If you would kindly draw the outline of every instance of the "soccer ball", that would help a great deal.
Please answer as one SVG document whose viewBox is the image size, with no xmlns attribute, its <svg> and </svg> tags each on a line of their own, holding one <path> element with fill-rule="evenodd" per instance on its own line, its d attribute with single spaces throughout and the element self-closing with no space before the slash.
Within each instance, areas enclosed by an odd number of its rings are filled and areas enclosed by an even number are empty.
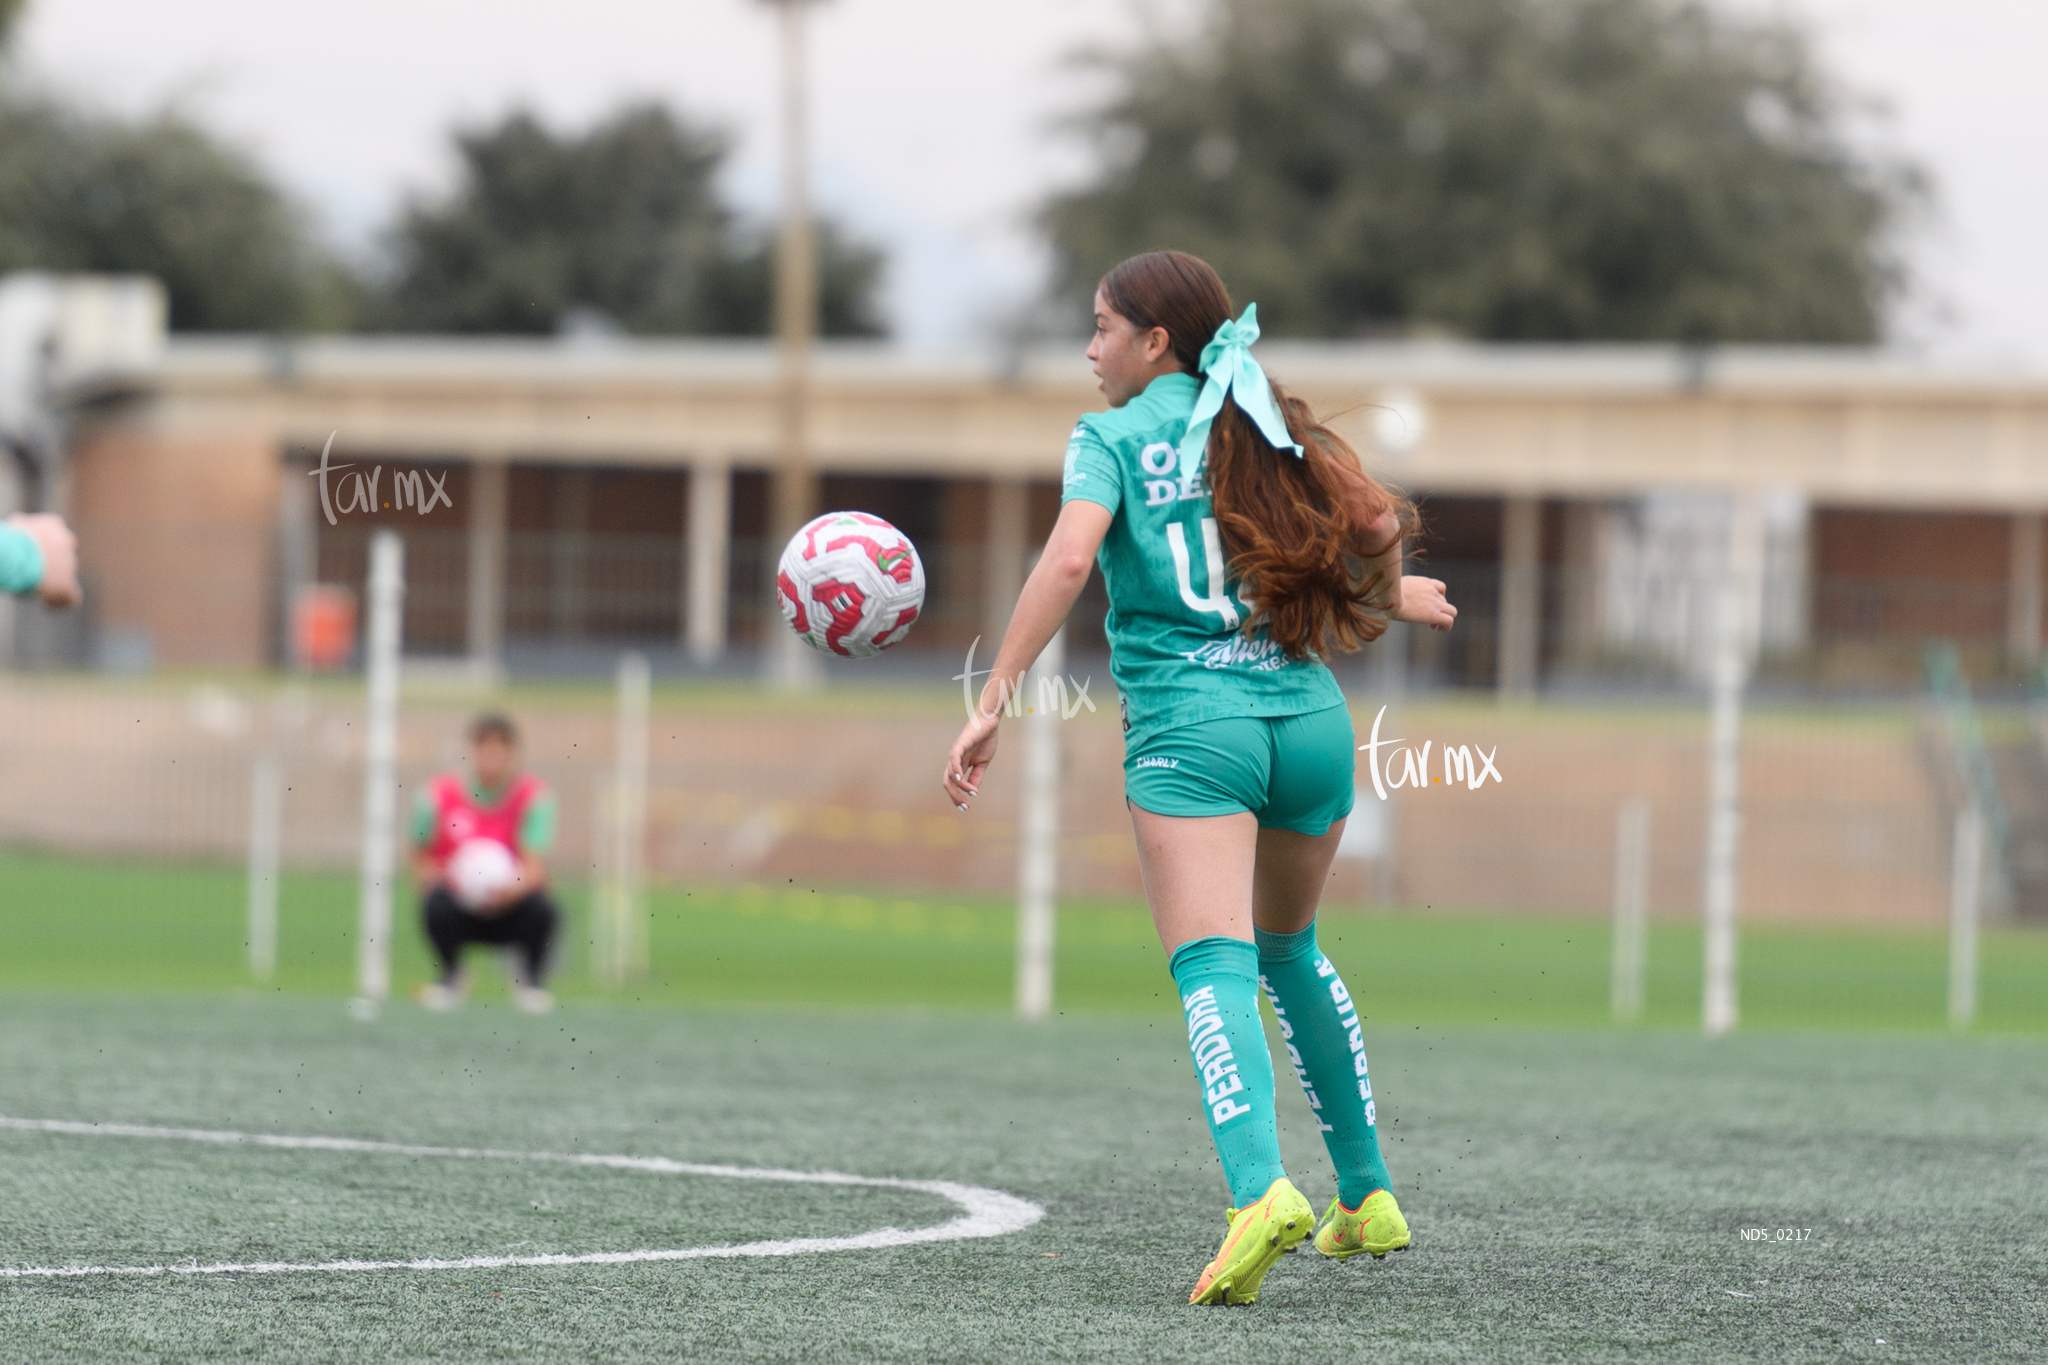
<svg viewBox="0 0 2048 1365">
<path fill-rule="evenodd" d="M 919 615 L 925 595 L 925 572 L 914 546 L 904 534 L 884 519 L 860 512 L 835 512 L 813 519 L 792 538 L 778 563 L 778 596 L 784 617 L 800 637 L 822 652 L 848 657 L 870 657 L 902 641 Z"/>
<path fill-rule="evenodd" d="M 447 877 L 452 891 L 458 901 L 472 909 L 487 905 L 504 891 L 518 884 L 521 879 L 521 869 L 511 850 L 496 839 L 478 837 L 466 840 L 457 847 L 447 866 Z"/>
</svg>

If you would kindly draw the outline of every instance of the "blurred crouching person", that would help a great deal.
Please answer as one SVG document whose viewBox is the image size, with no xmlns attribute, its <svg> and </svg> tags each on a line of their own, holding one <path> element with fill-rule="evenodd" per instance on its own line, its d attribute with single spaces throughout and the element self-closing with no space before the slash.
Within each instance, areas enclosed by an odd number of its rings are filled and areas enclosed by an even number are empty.
<svg viewBox="0 0 2048 1365">
<path fill-rule="evenodd" d="M 415 996 L 427 1009 L 453 1010 L 464 1002 L 468 982 L 461 960 L 464 947 L 476 943 L 517 948 L 520 966 L 512 988 L 514 1004 L 526 1013 L 545 1013 L 554 1003 L 543 985 L 562 917 L 550 895 L 545 856 L 552 850 L 557 820 L 557 801 L 545 782 L 521 770 L 517 728 L 504 715 L 486 714 L 473 721 L 469 730 L 469 773 L 450 772 L 432 779 L 416 803 L 412 824 L 415 884 L 424 892 L 423 923 L 439 962 L 439 979 L 420 988 Z"/>
</svg>

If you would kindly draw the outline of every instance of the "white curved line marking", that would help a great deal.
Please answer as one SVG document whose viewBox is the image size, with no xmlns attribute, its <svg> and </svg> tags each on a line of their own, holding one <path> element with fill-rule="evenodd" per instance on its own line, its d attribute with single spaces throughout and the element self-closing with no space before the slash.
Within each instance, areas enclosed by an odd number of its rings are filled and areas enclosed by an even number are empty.
<svg viewBox="0 0 2048 1365">
<path fill-rule="evenodd" d="M 0 1129 L 84 1136 L 110 1136 L 273 1148 L 477 1160 L 534 1162 L 669 1174 L 789 1183 L 890 1188 L 937 1194 L 960 1206 L 963 1214 L 945 1223 L 919 1229 L 884 1228 L 849 1236 L 763 1241 L 724 1246 L 570 1254 L 302 1262 L 269 1262 L 123 1266 L 0 1267 L 0 1278 L 11 1279 L 121 1275 L 144 1276 L 398 1270 L 465 1270 L 779 1256 L 873 1249 L 934 1242 L 998 1237 L 1028 1228 L 1045 1216 L 1041 1206 L 998 1190 L 957 1183 L 682 1162 L 665 1158 L 438 1147 L 321 1136 L 302 1136 L 0 1117 Z"/>
</svg>

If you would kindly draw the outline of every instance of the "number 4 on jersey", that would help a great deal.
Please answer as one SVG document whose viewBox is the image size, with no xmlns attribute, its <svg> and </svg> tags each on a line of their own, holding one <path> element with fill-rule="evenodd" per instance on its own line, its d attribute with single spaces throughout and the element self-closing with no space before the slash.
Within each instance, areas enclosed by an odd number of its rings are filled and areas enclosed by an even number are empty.
<svg viewBox="0 0 2048 1365">
<path fill-rule="evenodd" d="M 1196 595 L 1192 581 L 1192 566 L 1183 523 L 1173 521 L 1166 529 L 1168 544 L 1174 562 L 1180 594 L 1185 604 L 1197 612 L 1212 612 L 1220 615 L 1224 629 L 1235 629 L 1239 623 L 1239 615 L 1226 590 L 1226 574 L 1217 522 L 1213 517 L 1204 517 L 1199 521 L 1205 557 L 1207 596 Z"/>
</svg>

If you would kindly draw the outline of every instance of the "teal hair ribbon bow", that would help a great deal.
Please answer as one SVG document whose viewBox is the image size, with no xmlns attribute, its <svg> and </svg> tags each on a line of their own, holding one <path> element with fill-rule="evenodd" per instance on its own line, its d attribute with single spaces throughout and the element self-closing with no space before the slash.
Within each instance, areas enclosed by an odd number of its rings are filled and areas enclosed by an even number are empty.
<svg viewBox="0 0 2048 1365">
<path fill-rule="evenodd" d="M 1249 349 L 1260 337 L 1255 303 L 1247 305 L 1241 319 L 1224 321 L 1201 353 L 1200 370 L 1206 377 L 1179 449 L 1179 468 L 1183 486 L 1188 486 L 1201 464 L 1211 427 L 1228 395 L 1275 448 L 1303 457 L 1303 448 L 1292 440 L 1268 379 Z"/>
</svg>

